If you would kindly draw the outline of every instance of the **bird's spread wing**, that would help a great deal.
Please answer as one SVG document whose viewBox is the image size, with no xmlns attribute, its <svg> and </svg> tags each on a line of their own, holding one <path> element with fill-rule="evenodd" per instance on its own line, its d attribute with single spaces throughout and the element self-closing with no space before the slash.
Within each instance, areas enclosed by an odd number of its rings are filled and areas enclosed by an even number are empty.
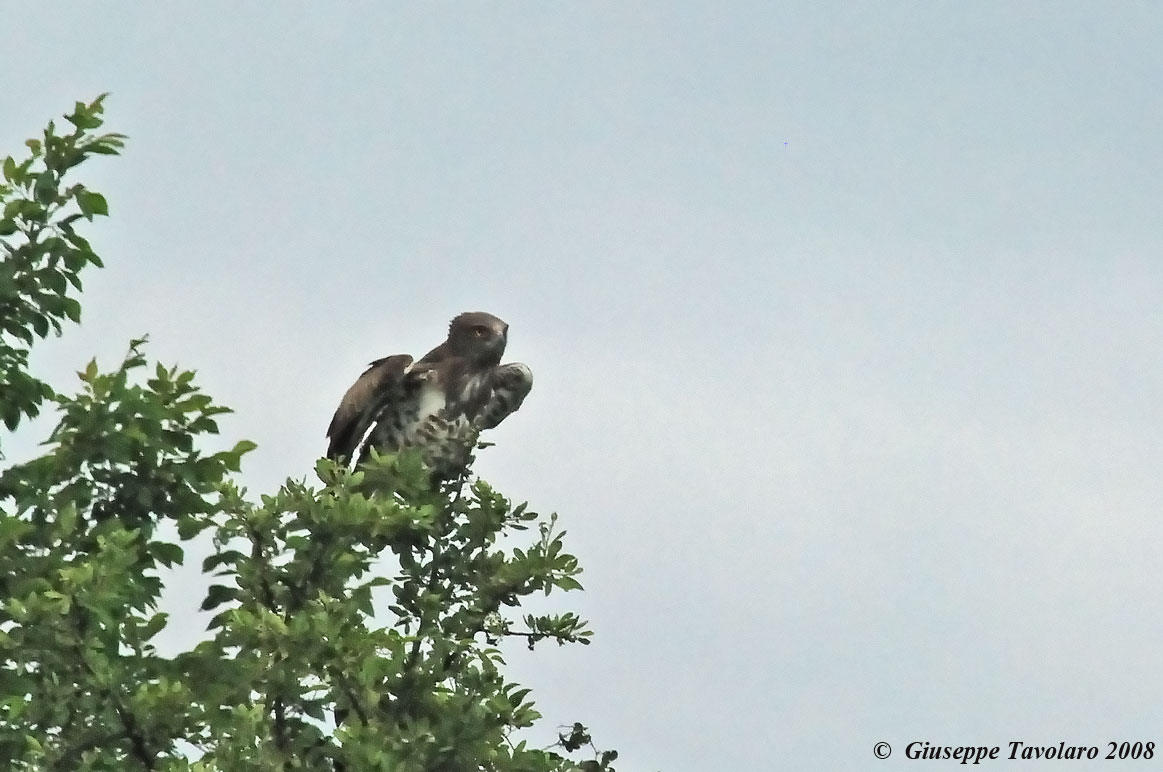
<svg viewBox="0 0 1163 772">
<path fill-rule="evenodd" d="M 405 376 L 414 359 L 408 355 L 394 355 L 374 361 L 344 395 L 326 433 L 330 441 L 327 453 L 328 458 L 350 460 L 376 416 L 387 403 L 402 396 Z"/>
<path fill-rule="evenodd" d="M 519 408 L 532 388 L 532 373 L 529 367 L 521 363 L 511 363 L 494 368 L 490 375 L 491 392 L 487 401 L 475 418 L 474 422 L 478 430 L 493 429 L 508 416 Z"/>
</svg>

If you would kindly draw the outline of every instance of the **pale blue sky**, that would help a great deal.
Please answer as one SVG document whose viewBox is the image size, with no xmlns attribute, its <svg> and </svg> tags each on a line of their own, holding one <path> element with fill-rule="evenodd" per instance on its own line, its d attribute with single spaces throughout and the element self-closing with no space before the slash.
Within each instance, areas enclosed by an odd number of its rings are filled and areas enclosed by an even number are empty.
<svg viewBox="0 0 1163 772">
<path fill-rule="evenodd" d="M 1163 7 L 1155 2 L 805 3 L 373 4 L 103 4 L 4 4 L 0 149 L 9 152 L 75 101 L 109 90 L 108 127 L 132 135 L 125 157 L 84 169 L 109 198 L 113 217 L 93 232 L 109 268 L 86 279 L 85 324 L 37 355 L 42 372 L 65 378 L 96 352 L 110 365 L 133 335 L 152 333 L 151 356 L 197 368 L 206 389 L 237 410 L 225 433 L 258 441 L 243 478 L 257 492 L 309 472 L 336 400 L 370 358 L 429 349 L 457 311 L 486 309 L 511 322 L 510 356 L 532 366 L 537 382 L 527 404 L 498 430 L 478 470 L 511 496 L 560 513 L 587 574 L 579 604 L 598 634 L 592 647 L 512 654 L 513 671 L 533 689 L 549 726 L 580 720 L 623 755 L 619 770 L 896 770 L 909 740 L 955 745 L 1155 739 L 1163 700 L 1163 578 L 1160 571 L 1163 335 Z M 897 748 L 891 762 L 872 758 L 879 739 Z M 196 635 L 203 621 L 192 618 L 171 641 Z"/>
</svg>

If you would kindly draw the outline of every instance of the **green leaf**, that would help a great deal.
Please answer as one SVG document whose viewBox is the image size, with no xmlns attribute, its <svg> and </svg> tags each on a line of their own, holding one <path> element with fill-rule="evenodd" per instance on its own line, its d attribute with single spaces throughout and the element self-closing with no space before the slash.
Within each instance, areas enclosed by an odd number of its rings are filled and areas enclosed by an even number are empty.
<svg viewBox="0 0 1163 772">
<path fill-rule="evenodd" d="M 102 120 L 94 115 L 95 110 L 81 102 L 77 102 L 73 113 L 65 116 L 66 120 L 72 123 L 77 127 L 78 131 L 84 131 L 96 128 L 102 125 Z"/>
<path fill-rule="evenodd" d="M 168 614 L 163 612 L 159 612 L 152 615 L 146 623 L 141 629 L 141 633 L 143 640 L 149 640 L 164 628 L 168 621 Z"/>
<path fill-rule="evenodd" d="M 207 594 L 200 608 L 204 611 L 211 610 L 227 602 L 237 599 L 238 593 L 238 589 L 220 585 L 212 585 L 208 590 Z"/>
<path fill-rule="evenodd" d="M 240 462 L 241 456 L 257 448 L 256 443 L 246 440 L 242 440 L 237 443 L 232 450 L 218 453 L 213 456 L 229 471 L 238 472 L 241 467 Z M 213 434 L 218 432 L 217 424 L 209 419 L 200 418 L 191 423 L 190 428 L 195 431 L 202 431 Z"/>
<path fill-rule="evenodd" d="M 61 301 L 63 305 L 66 316 L 75 323 L 79 323 L 81 319 L 81 305 L 76 299 L 68 297 L 62 297 Z"/>
<path fill-rule="evenodd" d="M 56 201 L 57 195 L 57 182 L 51 171 L 45 171 L 37 176 L 34 188 L 34 196 L 37 202 L 43 205 L 47 205 Z"/>
<path fill-rule="evenodd" d="M 184 553 L 181 547 L 176 544 L 165 542 L 154 542 L 149 545 L 149 552 L 161 563 L 167 567 L 182 563 L 184 558 Z"/>
<path fill-rule="evenodd" d="M 179 518 L 177 525 L 179 538 L 183 540 L 188 540 L 194 537 L 201 532 L 213 524 L 204 519 L 187 515 Z"/>
<path fill-rule="evenodd" d="M 202 573 L 209 573 L 224 564 L 233 564 L 245 558 L 244 554 L 237 550 L 224 550 L 224 551 L 211 555 L 204 559 L 202 565 Z"/>
<path fill-rule="evenodd" d="M 0 548 L 4 547 L 8 544 L 16 541 L 33 529 L 33 525 L 26 521 L 7 515 L 0 515 Z"/>
<path fill-rule="evenodd" d="M 108 215 L 108 206 L 105 197 L 99 193 L 86 190 L 79 190 L 77 193 L 77 202 L 82 213 L 87 218 L 92 220 L 93 215 Z"/>
<path fill-rule="evenodd" d="M 65 252 L 64 257 L 65 266 L 70 271 L 75 273 L 83 268 L 87 262 L 87 256 L 85 250 L 73 248 Z"/>
<path fill-rule="evenodd" d="M 243 455 L 254 450 L 258 447 L 256 443 L 248 440 L 242 440 L 235 445 L 231 452 L 239 456 Z"/>
<path fill-rule="evenodd" d="M 581 583 L 569 576 L 565 576 L 557 579 L 555 583 L 561 590 L 579 590 L 583 589 Z"/>
<path fill-rule="evenodd" d="M 52 270 L 48 270 L 40 274 L 43 276 L 45 286 L 55 293 L 62 296 L 66 291 L 66 280 L 64 274 L 58 271 Z"/>
</svg>

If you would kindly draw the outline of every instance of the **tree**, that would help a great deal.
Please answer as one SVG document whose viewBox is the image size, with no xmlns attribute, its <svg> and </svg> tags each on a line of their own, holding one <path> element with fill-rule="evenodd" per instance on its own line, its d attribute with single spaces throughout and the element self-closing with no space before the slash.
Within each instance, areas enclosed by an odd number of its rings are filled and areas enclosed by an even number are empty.
<svg viewBox="0 0 1163 772">
<path fill-rule="evenodd" d="M 251 502 L 233 478 L 253 442 L 212 454 L 200 450 L 227 409 L 200 390 L 191 371 L 146 362 L 145 339 L 132 341 L 120 366 L 103 373 L 93 360 L 79 373 L 80 392 L 66 396 L 28 371 L 28 354 L 36 341 L 80 318 L 81 272 L 103 263 L 77 228 L 109 211 L 104 196 L 64 178 L 92 155 L 117 155 L 125 137 L 101 133 L 104 96 L 65 115 L 73 130 L 60 134 L 51 122 L 23 160 L 4 159 L 0 198 L 0 415 L 11 432 L 49 403 L 60 415 L 43 455 L 0 472 L 0 768 L 7 770 L 315 770 L 330 772 L 374 770 L 609 770 L 617 753 L 594 751 L 584 726 L 575 723 L 549 749 L 532 748 L 517 735 L 540 718 L 527 690 L 506 679 L 498 642 L 509 636 L 528 642 L 587 643 L 591 632 L 574 613 L 515 616 L 523 596 L 580 589 L 578 561 L 565 551 L 557 520 L 515 505 L 483 481 L 462 479 L 432 490 L 420 462 L 410 454 L 377 458 L 355 473 L 321 459 L 315 484 L 288 479 L 278 492 Z M 157 609 L 165 569 L 183 562 L 185 541 L 208 534 L 214 548 L 201 567 L 216 578 L 200 607 L 214 612 L 209 639 L 174 657 L 161 656 L 152 642 L 168 621 Z M 594 752 L 588 761 L 571 760 L 577 750 Z"/>
</svg>

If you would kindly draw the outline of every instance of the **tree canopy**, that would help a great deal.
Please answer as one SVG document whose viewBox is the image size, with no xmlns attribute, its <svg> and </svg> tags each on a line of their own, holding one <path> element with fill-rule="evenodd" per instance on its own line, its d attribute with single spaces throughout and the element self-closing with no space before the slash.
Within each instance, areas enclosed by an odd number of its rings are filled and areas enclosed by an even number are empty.
<svg viewBox="0 0 1163 772">
<path fill-rule="evenodd" d="M 72 179 L 74 169 L 95 155 L 118 155 L 126 137 L 102 132 L 104 96 L 66 114 L 67 134 L 51 122 L 22 157 L 4 158 L 0 202 L 0 416 L 10 433 L 48 407 L 57 417 L 40 456 L 0 471 L 0 769 L 17 770 L 307 770 L 328 772 L 612 770 L 616 752 L 596 750 L 583 724 L 565 727 L 550 748 L 532 747 L 521 733 L 541 718 L 527 690 L 505 677 L 500 641 L 587 643 L 591 633 L 575 613 L 521 614 L 521 600 L 531 594 L 580 589 L 578 560 L 565 550 L 558 519 L 515 504 L 481 479 L 461 479 L 434 489 L 414 454 L 378 457 L 354 472 L 320 459 L 312 481 L 289 479 L 275 493 L 252 499 L 238 483 L 241 461 L 256 445 L 244 440 L 219 453 L 204 450 L 226 409 L 198 387 L 193 371 L 147 361 L 145 338 L 131 341 L 123 361 L 107 372 L 92 360 L 78 372 L 80 388 L 70 395 L 29 370 L 30 348 L 81 317 L 82 273 L 103 263 L 81 231 L 87 222 L 110 213 L 105 196 Z M 213 546 L 201 569 L 214 578 L 205 598 L 190 605 L 214 612 L 207 637 L 174 657 L 161 655 L 153 642 L 169 621 L 158 605 L 164 582 L 197 536 Z"/>
</svg>

